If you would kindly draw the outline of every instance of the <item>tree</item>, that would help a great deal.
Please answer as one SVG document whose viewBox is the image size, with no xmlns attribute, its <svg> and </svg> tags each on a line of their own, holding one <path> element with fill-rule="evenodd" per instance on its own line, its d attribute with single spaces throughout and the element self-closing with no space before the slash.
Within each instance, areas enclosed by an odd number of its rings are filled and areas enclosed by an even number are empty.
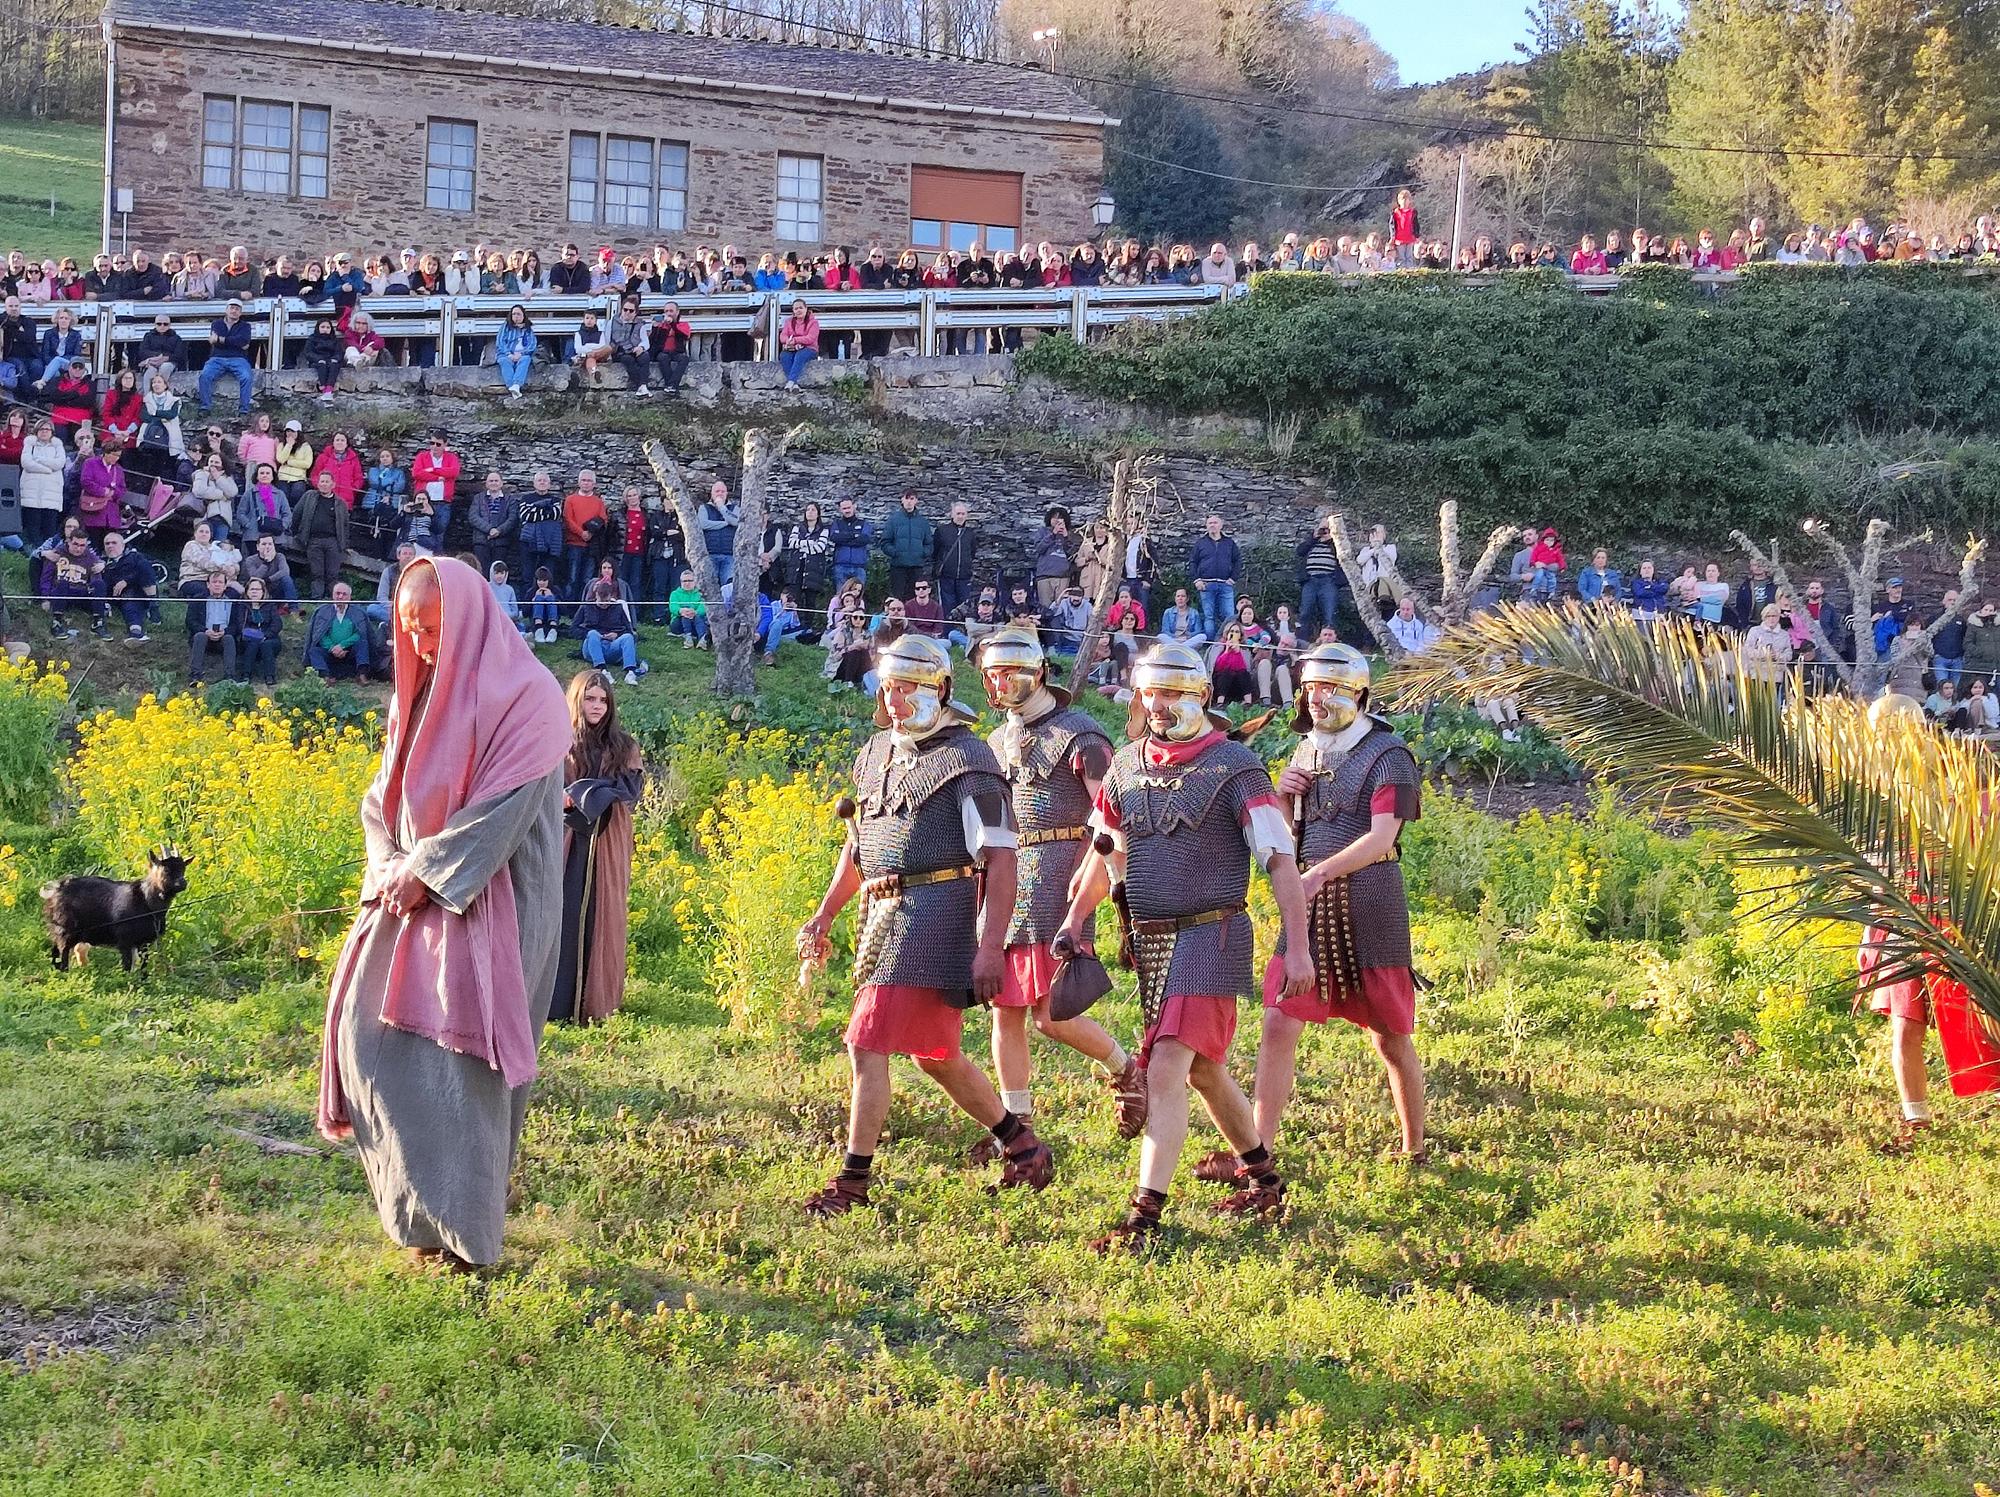
<svg viewBox="0 0 2000 1497">
<path fill-rule="evenodd" d="M 1485 587 L 1503 549 L 1520 533 L 1517 526 L 1505 524 L 1495 528 L 1470 572 L 1462 571 L 1462 550 L 1458 501 L 1449 499 L 1439 506 L 1440 578 L 1435 597 L 1427 602 L 1426 618 L 1441 627 L 1452 625 L 1470 614 L 1475 599 Z M 1370 589 L 1364 577 L 1345 514 L 1337 510 L 1330 518 L 1334 545 L 1361 619 L 1384 654 L 1394 659 L 1403 654 L 1377 610 L 1369 605 Z M 1388 563 L 1385 575 L 1392 597 L 1399 603 L 1408 595 L 1425 605 L 1424 596 L 1411 587 L 1394 561 Z"/>
<path fill-rule="evenodd" d="M 1108 133 L 1106 148 L 1107 183 L 1116 201 L 1120 224 L 1139 236 L 1166 240 L 1208 238 L 1225 231 L 1235 210 L 1234 185 L 1228 178 L 1230 167 L 1216 129 L 1194 103 L 1175 95 L 1142 88 L 1131 90 L 1120 112 L 1121 124 Z"/>
<path fill-rule="evenodd" d="M 1128 541 L 1135 529 L 1149 528 L 1159 503 L 1160 485 L 1154 470 L 1160 459 L 1152 456 L 1135 459 L 1121 458 L 1115 463 L 1106 519 L 1109 532 L 1108 555 L 1123 559 Z M 1123 581 L 1123 563 L 1105 567 L 1096 598 L 1092 599 L 1092 613 L 1080 641 L 1068 688 L 1073 700 L 1085 690 L 1109 610 Z"/>
<path fill-rule="evenodd" d="M 749 428 L 743 434 L 738 499 L 740 517 L 733 548 L 734 582 L 727 605 L 713 561 L 701 544 L 698 510 L 677 460 L 650 438 L 641 448 L 666 498 L 673 504 L 688 544 L 689 561 L 705 603 L 707 622 L 716 660 L 712 690 L 720 697 L 748 698 L 755 695 L 755 638 L 758 621 L 758 558 L 769 513 L 769 489 L 772 472 L 782 462 L 792 443 L 810 429 L 803 424 L 779 435 L 762 428 Z"/>
<path fill-rule="evenodd" d="M 1667 138 L 1781 148 L 1794 134 L 1799 106 L 1798 60 L 1788 33 L 1789 6 L 1785 0 L 1692 0 L 1682 34 L 1682 49 L 1668 75 Z M 1668 150 L 1659 153 L 1671 175 L 1678 204 L 1694 221 L 1726 224 L 1760 214 L 1776 222 L 1788 216 L 1789 203 L 1781 185 L 1783 157 Z"/>
</svg>

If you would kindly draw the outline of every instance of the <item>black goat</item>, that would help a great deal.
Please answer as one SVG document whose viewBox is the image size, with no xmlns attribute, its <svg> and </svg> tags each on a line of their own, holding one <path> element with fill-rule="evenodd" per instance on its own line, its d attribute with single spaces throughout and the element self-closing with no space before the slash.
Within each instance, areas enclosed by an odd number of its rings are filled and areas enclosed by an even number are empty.
<svg viewBox="0 0 2000 1497">
<path fill-rule="evenodd" d="M 185 889 L 188 860 L 169 846 L 150 853 L 148 871 L 142 879 L 125 881 L 83 875 L 67 876 L 43 886 L 40 891 L 53 964 L 64 971 L 79 948 L 117 947 L 125 971 L 133 969 L 135 956 L 145 953 L 164 933 L 168 908 L 175 897 Z"/>
</svg>

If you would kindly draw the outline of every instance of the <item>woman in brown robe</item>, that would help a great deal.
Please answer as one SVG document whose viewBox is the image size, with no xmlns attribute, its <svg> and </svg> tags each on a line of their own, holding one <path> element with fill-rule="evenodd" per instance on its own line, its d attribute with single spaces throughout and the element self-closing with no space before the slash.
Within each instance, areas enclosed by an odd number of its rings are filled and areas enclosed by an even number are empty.
<svg viewBox="0 0 2000 1497">
<path fill-rule="evenodd" d="M 602 670 L 583 669 L 573 677 L 566 691 L 574 742 L 565 762 L 564 863 L 561 947 L 549 1019 L 588 1023 L 601 1021 L 617 1009 L 622 1001 L 626 974 L 630 876 L 634 847 L 632 809 L 643 788 L 642 756 L 634 738 L 619 726 L 611 681 Z"/>
</svg>

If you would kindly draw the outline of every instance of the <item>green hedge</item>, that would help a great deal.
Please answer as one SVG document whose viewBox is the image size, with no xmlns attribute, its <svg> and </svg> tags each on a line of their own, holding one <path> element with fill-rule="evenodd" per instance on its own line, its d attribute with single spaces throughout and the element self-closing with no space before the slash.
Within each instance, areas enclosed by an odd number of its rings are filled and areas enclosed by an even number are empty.
<svg viewBox="0 0 2000 1497">
<path fill-rule="evenodd" d="M 1640 270 L 1655 294 L 1577 295 L 1530 271 L 1481 289 L 1440 274 L 1387 277 L 1358 284 L 1309 275 L 1260 276 L 1250 297 L 1195 318 L 1129 329 L 1087 349 L 1061 338 L 1043 339 L 1023 355 L 1023 367 L 1106 397 L 1183 411 L 1354 410 L 1367 436 L 1401 442 L 1445 442 L 1503 433 L 1535 440 L 1563 440 L 1585 422 L 1607 429 L 1671 428 L 1817 441 L 1855 430 L 1876 435 L 1919 428 L 1965 435 L 2000 435 L 2000 299 L 1991 280 L 1969 280 L 1947 267 L 1884 267 L 1880 276 L 1802 268 L 1798 281 L 1761 272 L 1716 298 L 1686 286 L 1685 272 Z"/>
</svg>

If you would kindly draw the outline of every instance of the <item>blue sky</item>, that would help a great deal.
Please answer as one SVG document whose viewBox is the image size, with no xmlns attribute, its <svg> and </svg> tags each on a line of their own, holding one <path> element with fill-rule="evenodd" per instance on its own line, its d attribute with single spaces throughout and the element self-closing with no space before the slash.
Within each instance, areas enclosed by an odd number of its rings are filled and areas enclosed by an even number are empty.
<svg viewBox="0 0 2000 1497">
<path fill-rule="evenodd" d="M 1517 59 L 1516 43 L 1527 40 L 1526 0 L 1339 0 L 1338 10 L 1366 27 L 1378 45 L 1395 58 L 1404 84 L 1432 82 L 1490 64 Z"/>
</svg>

